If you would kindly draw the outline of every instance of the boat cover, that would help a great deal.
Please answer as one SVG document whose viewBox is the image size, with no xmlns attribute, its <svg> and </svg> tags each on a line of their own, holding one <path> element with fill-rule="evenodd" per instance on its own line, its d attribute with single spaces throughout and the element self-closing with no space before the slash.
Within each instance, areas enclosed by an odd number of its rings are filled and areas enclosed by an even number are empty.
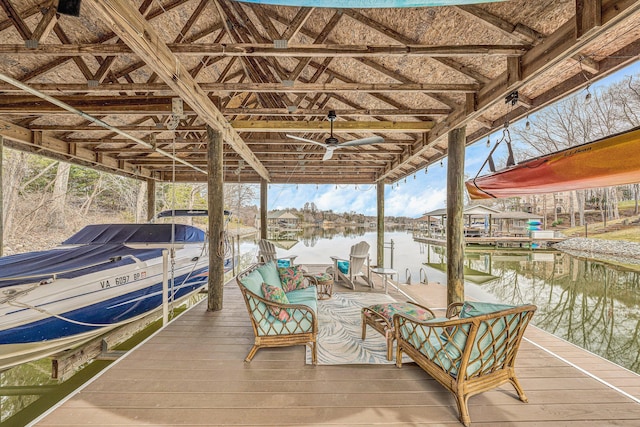
<svg viewBox="0 0 640 427">
<path fill-rule="evenodd" d="M 54 249 L 13 255 L 0 258 L 0 288 L 20 284 L 37 282 L 49 279 L 55 274 L 57 278 L 72 278 L 104 269 L 131 264 L 135 262 L 130 256 L 142 261 L 162 256 L 162 249 L 135 249 L 128 247 L 125 243 L 171 243 L 171 224 L 104 224 L 86 226 L 62 244 L 79 246 L 69 247 L 62 246 Z M 187 225 L 175 224 L 175 242 L 204 242 L 205 234 L 201 229 Z"/>
<path fill-rule="evenodd" d="M 104 269 L 117 267 L 134 263 L 136 261 L 126 256 L 130 255 L 142 261 L 162 256 L 162 249 L 133 249 L 121 244 L 104 244 L 102 245 L 87 245 L 68 248 L 61 247 L 49 250 L 12 255 L 0 258 L 0 288 L 14 285 L 37 282 L 52 278 L 54 274 L 59 278 L 72 278 Z"/>
<path fill-rule="evenodd" d="M 99 224 L 86 226 L 68 239 L 62 245 L 93 244 L 118 243 L 172 243 L 172 225 L 175 228 L 175 235 L 173 242 L 180 243 L 197 243 L 205 241 L 205 235 L 204 231 L 192 226 L 181 224 Z"/>
<path fill-rule="evenodd" d="M 546 193 L 629 184 L 640 182 L 640 127 L 631 130 L 523 162 L 507 169 L 466 181 L 465 184 L 471 199 L 517 197 L 525 195 Z"/>
</svg>

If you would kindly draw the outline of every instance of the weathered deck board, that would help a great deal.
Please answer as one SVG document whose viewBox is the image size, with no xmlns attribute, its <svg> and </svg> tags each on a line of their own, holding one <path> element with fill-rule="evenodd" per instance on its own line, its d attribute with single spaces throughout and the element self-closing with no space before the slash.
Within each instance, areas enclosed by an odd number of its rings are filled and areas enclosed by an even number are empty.
<svg viewBox="0 0 640 427">
<path fill-rule="evenodd" d="M 252 343 L 252 331 L 236 285 L 230 282 L 225 289 L 225 308 L 219 313 L 206 313 L 206 303 L 200 303 L 109 369 L 83 390 L 40 421 L 39 426 L 122 426 L 145 425 L 171 426 L 234 425 L 374 425 L 459 426 L 454 398 L 414 364 L 404 364 L 401 370 L 392 365 L 311 366 L 304 364 L 304 347 L 261 349 L 250 364 L 242 362 Z M 640 405 L 529 342 L 523 342 L 517 365 L 519 377 L 530 403 L 525 404 L 516 399 L 512 388 L 508 385 L 471 398 L 469 404 L 473 426 L 592 426 L 613 425 L 628 426 L 640 424 Z M 551 344 L 562 357 L 582 360 L 595 370 L 631 390 L 640 390 L 640 377 L 534 328 L 529 328 L 527 338 Z M 421 286 L 419 294 L 434 304 L 441 305 L 442 289 L 434 286 Z"/>
</svg>

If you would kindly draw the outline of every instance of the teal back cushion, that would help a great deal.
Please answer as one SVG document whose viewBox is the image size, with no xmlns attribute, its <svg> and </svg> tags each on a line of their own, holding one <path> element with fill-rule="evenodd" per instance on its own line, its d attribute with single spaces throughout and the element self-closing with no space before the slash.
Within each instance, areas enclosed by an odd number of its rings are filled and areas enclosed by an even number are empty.
<svg viewBox="0 0 640 427">
<path fill-rule="evenodd" d="M 337 266 L 341 273 L 342 272 L 343 274 L 347 274 L 349 270 L 349 261 L 337 261 Z"/>
<path fill-rule="evenodd" d="M 277 286 L 275 287 L 283 288 L 280 281 L 280 277 L 276 265 L 275 261 L 270 261 L 256 269 L 261 275 L 265 283 L 271 286 Z"/>
<path fill-rule="evenodd" d="M 245 287 L 247 289 L 258 296 L 263 297 L 262 287 L 263 279 L 262 275 L 256 270 L 254 270 L 240 280 Z"/>
<path fill-rule="evenodd" d="M 477 316 L 496 312 L 508 309 L 514 308 L 514 306 L 510 305 L 492 303 L 480 302 L 465 301 L 461 310 L 459 317 L 461 318 L 465 318 Z"/>
</svg>

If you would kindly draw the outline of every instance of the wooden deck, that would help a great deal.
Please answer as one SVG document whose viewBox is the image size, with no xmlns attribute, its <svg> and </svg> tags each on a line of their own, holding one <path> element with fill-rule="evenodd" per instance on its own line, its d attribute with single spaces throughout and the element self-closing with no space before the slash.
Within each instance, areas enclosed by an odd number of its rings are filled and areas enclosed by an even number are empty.
<svg viewBox="0 0 640 427">
<path fill-rule="evenodd" d="M 231 281 L 225 287 L 225 307 L 221 312 L 207 313 L 205 301 L 184 314 L 112 366 L 87 386 L 38 422 L 38 426 L 102 426 L 291 425 L 390 425 L 459 426 L 454 398 L 414 364 L 406 364 L 400 369 L 392 365 L 311 366 L 304 364 L 304 347 L 260 350 L 250 364 L 242 362 L 253 342 L 251 326 L 237 286 Z M 528 405 L 518 401 L 510 385 L 470 398 L 470 410 L 473 426 L 567 426 L 640 425 L 640 403 L 595 379 L 527 340 L 522 344 L 517 365 L 520 381 L 529 399 Z M 579 360 L 632 395 L 640 396 L 640 377 L 530 326 L 527 335 L 528 339 L 562 354 L 565 359 Z M 433 306 L 443 307 L 444 287 L 439 285 L 414 285 L 401 288 Z M 339 284 L 335 290 L 346 291 Z"/>
</svg>

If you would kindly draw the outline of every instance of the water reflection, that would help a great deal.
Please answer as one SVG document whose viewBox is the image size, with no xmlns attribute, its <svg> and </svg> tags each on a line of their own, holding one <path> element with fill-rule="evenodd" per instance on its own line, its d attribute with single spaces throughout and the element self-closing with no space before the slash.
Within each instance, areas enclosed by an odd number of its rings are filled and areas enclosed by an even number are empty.
<svg viewBox="0 0 640 427">
<path fill-rule="evenodd" d="M 531 255 L 527 260 L 500 260 L 504 253 L 488 253 L 479 257 L 487 260 L 492 274 L 496 275 L 497 279 L 482 285 L 483 290 L 490 293 L 499 301 L 512 304 L 533 303 L 539 307 L 533 321 L 536 325 L 551 333 L 629 369 L 640 373 L 640 342 L 638 338 L 640 327 L 640 295 L 638 291 L 640 276 L 638 272 L 586 259 L 579 259 L 560 252 L 544 254 L 552 256 L 538 261 Z"/>
</svg>

